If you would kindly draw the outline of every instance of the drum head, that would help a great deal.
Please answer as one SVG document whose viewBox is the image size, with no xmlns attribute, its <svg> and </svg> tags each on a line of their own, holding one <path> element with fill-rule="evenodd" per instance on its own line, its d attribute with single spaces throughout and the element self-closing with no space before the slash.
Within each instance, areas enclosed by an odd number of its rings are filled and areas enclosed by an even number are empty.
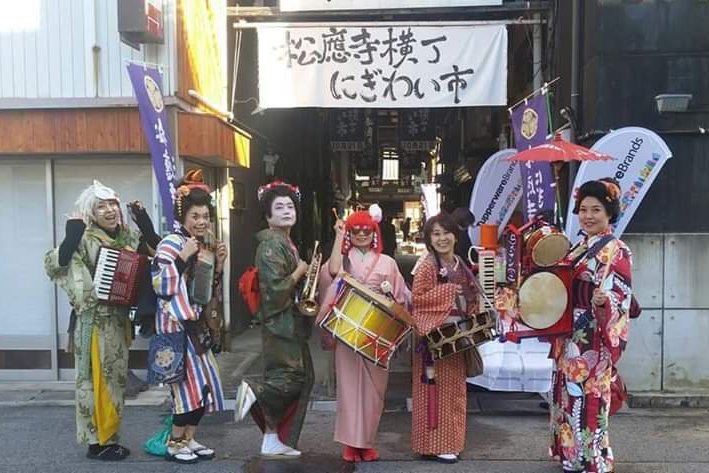
<svg viewBox="0 0 709 473">
<path fill-rule="evenodd" d="M 542 237 L 534 246 L 531 256 L 534 263 L 539 266 L 546 267 L 554 265 L 560 262 L 567 254 L 570 248 L 570 242 L 562 233 L 552 233 Z"/>
<path fill-rule="evenodd" d="M 553 273 L 547 272 L 540 272 L 532 275 L 523 282 L 519 292 L 520 317 L 525 325 L 538 330 L 549 328 L 559 321 L 567 307 L 568 299 L 568 292 L 561 279 Z"/>
</svg>

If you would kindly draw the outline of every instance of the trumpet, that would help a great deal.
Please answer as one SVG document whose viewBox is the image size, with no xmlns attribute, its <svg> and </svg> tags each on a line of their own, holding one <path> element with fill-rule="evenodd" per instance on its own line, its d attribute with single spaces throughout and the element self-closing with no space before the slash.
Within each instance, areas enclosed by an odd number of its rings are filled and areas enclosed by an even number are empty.
<svg viewBox="0 0 709 473">
<path fill-rule="evenodd" d="M 312 259 L 305 276 L 305 282 L 300 296 L 300 300 L 297 304 L 297 308 L 302 315 L 311 317 L 317 315 L 319 308 L 319 304 L 316 297 L 322 260 L 322 254 L 319 250 L 319 241 L 315 241 Z"/>
</svg>

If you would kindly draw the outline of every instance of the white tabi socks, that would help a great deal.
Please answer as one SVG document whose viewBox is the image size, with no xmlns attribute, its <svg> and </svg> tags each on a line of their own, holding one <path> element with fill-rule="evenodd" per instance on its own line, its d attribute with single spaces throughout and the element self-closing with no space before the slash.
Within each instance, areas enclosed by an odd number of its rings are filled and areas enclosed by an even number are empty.
<svg viewBox="0 0 709 473">
<path fill-rule="evenodd" d="M 243 380 L 237 391 L 235 411 L 235 419 L 237 422 L 243 419 L 249 412 L 251 408 L 256 401 L 256 397 L 249 385 Z"/>
<path fill-rule="evenodd" d="M 261 455 L 266 456 L 278 456 L 283 457 L 296 458 L 300 456 L 301 452 L 282 443 L 279 439 L 277 433 L 265 433 L 263 439 L 261 450 Z"/>
</svg>

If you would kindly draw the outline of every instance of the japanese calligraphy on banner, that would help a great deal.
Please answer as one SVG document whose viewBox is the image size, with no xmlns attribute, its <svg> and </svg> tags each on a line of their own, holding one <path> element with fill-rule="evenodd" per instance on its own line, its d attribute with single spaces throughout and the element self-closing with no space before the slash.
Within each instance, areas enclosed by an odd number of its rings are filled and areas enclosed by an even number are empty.
<svg viewBox="0 0 709 473">
<path fill-rule="evenodd" d="M 163 213 L 169 228 L 179 228 L 179 223 L 174 220 L 173 211 L 173 197 L 175 193 L 176 168 L 173 144 L 169 128 L 169 124 L 160 85 L 162 82 L 161 73 L 158 69 L 141 64 L 131 63 L 127 65 L 129 76 L 137 99 L 141 122 L 147 142 L 148 140 L 155 176 L 157 181 L 162 203 Z"/>
<path fill-rule="evenodd" d="M 547 141 L 548 127 L 548 119 L 546 95 L 539 94 L 516 107 L 511 113 L 511 118 L 515 139 L 516 149 L 520 151 L 540 145 Z M 527 220 L 534 218 L 537 214 L 545 210 L 555 210 L 555 183 L 550 162 L 525 162 L 522 166 L 523 194 L 524 214 Z"/>
<path fill-rule="evenodd" d="M 332 151 L 360 151 L 364 150 L 365 140 L 365 118 L 362 110 L 354 109 L 335 110 L 330 117 L 330 143 Z"/>
<path fill-rule="evenodd" d="M 491 6 L 502 5 L 502 0 L 280 0 L 280 11 L 287 11 L 339 10 L 355 10 L 412 8 L 474 6 Z"/>
<path fill-rule="evenodd" d="M 504 25 L 465 26 L 405 26 L 383 23 L 379 26 L 351 23 L 326 28 L 265 26 L 258 29 L 259 65 L 259 104 L 265 108 L 325 107 L 348 108 L 425 108 L 505 105 L 507 100 L 507 32 Z"/>
</svg>

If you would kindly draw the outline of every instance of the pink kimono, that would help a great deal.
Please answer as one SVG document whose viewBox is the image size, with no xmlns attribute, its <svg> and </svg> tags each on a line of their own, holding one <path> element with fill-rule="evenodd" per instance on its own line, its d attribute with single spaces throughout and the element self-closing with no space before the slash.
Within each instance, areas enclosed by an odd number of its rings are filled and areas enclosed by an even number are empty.
<svg viewBox="0 0 709 473">
<path fill-rule="evenodd" d="M 377 431 L 384 405 L 388 376 L 388 371 L 375 365 L 338 340 L 335 345 L 335 359 L 337 382 L 337 410 L 334 440 L 344 445 L 361 449 L 374 448 Z M 380 285 L 383 281 L 389 281 L 392 287 L 392 293 L 397 302 L 403 303 L 409 299 L 409 291 L 394 259 L 384 254 L 378 254 L 373 250 L 364 253 L 353 247 L 348 253 L 349 266 L 345 269 L 352 276 L 376 292 L 381 292 Z M 336 285 L 329 273 L 327 261 L 321 271 L 320 287 L 323 294 L 318 322 L 326 316 L 336 295 Z"/>
</svg>

